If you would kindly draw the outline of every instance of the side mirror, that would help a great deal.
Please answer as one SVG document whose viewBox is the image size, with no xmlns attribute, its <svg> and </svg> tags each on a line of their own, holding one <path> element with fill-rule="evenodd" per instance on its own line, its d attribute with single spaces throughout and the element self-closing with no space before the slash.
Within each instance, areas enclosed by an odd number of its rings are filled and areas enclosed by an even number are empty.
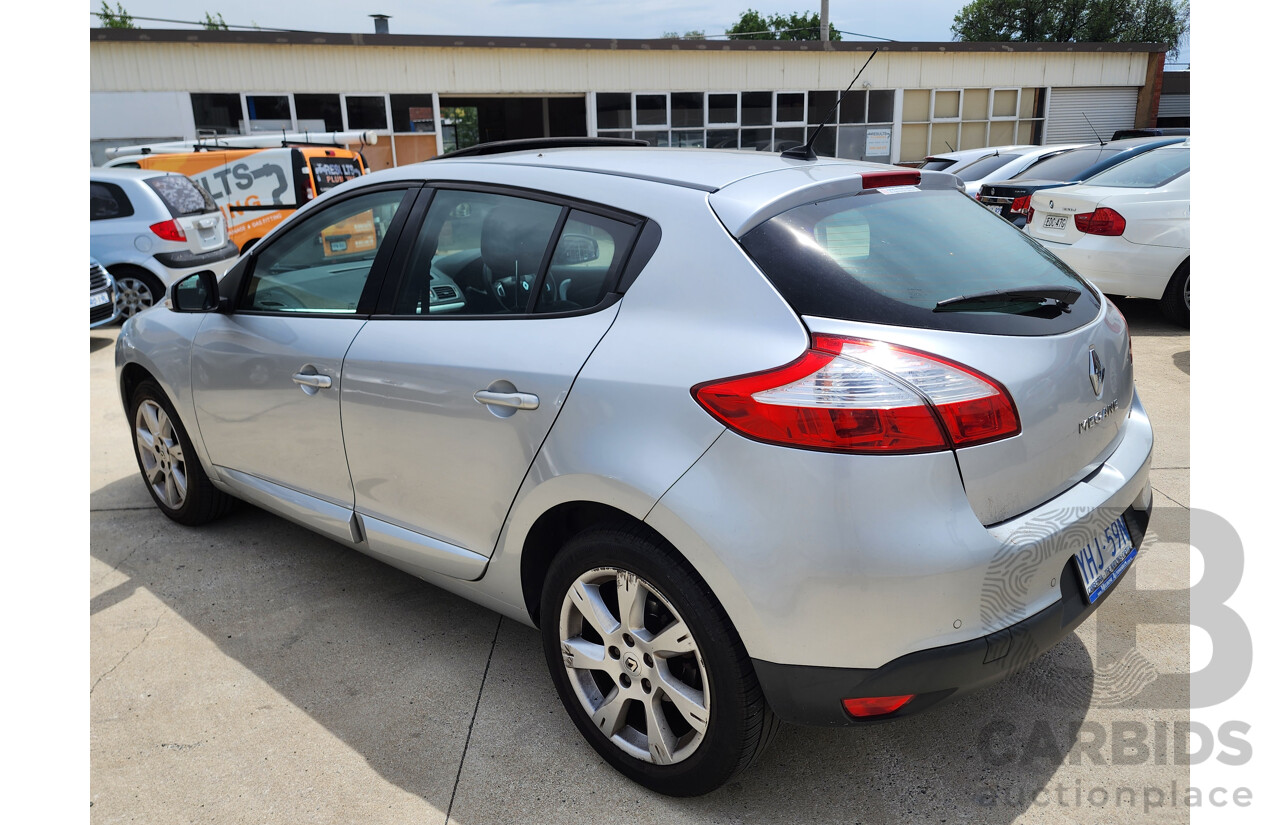
<svg viewBox="0 0 1280 825">
<path fill-rule="evenodd" d="M 599 259 L 599 249 L 597 241 L 589 236 L 578 234 L 566 234 L 562 236 L 555 250 L 553 264 L 570 265 L 587 263 Z"/>
<path fill-rule="evenodd" d="M 169 306 L 173 311 L 198 313 L 219 311 L 225 308 L 219 297 L 217 277 L 212 270 L 204 270 L 192 274 L 174 283 L 170 289 Z"/>
</svg>

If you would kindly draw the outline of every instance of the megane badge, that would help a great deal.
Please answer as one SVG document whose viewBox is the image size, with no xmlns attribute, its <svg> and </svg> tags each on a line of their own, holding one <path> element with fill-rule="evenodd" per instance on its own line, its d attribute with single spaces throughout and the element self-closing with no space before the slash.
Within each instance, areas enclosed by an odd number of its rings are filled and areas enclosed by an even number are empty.
<svg viewBox="0 0 1280 825">
<path fill-rule="evenodd" d="M 1093 347 L 1089 348 L 1089 377 L 1094 394 L 1097 398 L 1101 398 L 1103 391 L 1105 375 L 1105 369 L 1102 364 L 1100 359 Z"/>
</svg>

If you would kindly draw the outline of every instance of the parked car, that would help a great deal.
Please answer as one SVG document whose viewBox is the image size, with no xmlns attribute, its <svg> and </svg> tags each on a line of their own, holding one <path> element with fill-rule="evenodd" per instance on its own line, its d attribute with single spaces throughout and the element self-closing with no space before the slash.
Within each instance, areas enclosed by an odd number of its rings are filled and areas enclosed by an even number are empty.
<svg viewBox="0 0 1280 825">
<path fill-rule="evenodd" d="M 1117 130 L 1112 136 L 1112 140 L 1117 140 L 1136 137 L 1159 136 L 1190 136 L 1190 127 L 1144 127 L 1138 128 Z"/>
<path fill-rule="evenodd" d="M 1158 147 L 1182 141 L 1183 137 L 1147 137 L 1121 140 L 1079 148 L 1041 161 L 1009 180 L 985 183 L 980 188 L 977 200 L 993 212 L 1021 227 L 1025 224 L 1031 194 L 1041 190 L 1077 183 L 1128 159 Z"/>
<path fill-rule="evenodd" d="M 1020 174 L 1034 164 L 1042 160 L 1082 146 L 1082 144 L 1061 144 L 1063 145 L 1040 146 L 998 151 L 956 167 L 947 170 L 961 179 L 964 183 L 964 190 L 967 195 L 977 198 L 982 184 L 991 181 L 1002 181 Z"/>
<path fill-rule="evenodd" d="M 526 624 L 539 627 L 551 679 L 578 730 L 609 764 L 650 789 L 681 796 L 709 792 L 755 761 L 782 721 L 851 726 L 906 716 L 1007 676 L 1071 632 L 1112 593 L 1143 541 L 1151 506 L 1152 430 L 1134 387 L 1128 328 L 1116 307 L 1040 246 L 957 191 L 953 175 L 826 158 L 810 163 L 759 152 L 597 147 L 577 139 L 519 141 L 360 177 L 312 201 L 255 246 L 220 280 L 205 271 L 176 283 L 168 306 L 132 317 L 119 334 L 115 362 L 142 478 L 160 511 L 183 525 L 209 522 L 240 497 Z M 374 248 L 326 255 L 326 230 L 355 220 L 380 226 Z"/>
<path fill-rule="evenodd" d="M 90 171 L 91 204 L 90 215 L 90 254 L 115 275 L 123 317 L 129 317 L 160 301 L 168 285 L 188 274 L 207 269 L 220 274 L 229 268 L 238 254 L 237 246 L 228 239 L 225 219 L 206 191 L 184 175 L 149 170 L 94 168 Z"/>
<path fill-rule="evenodd" d="M 116 285 L 113 276 L 95 260 L 91 257 L 90 266 L 90 329 L 96 328 L 110 324 L 119 319 L 120 311 Z"/>
<path fill-rule="evenodd" d="M 946 171 L 953 172 L 963 166 L 998 152 L 1007 152 L 1037 148 L 1031 145 L 1004 145 L 1001 146 L 959 150 L 927 156 L 920 164 L 914 166 L 926 171 Z"/>
<path fill-rule="evenodd" d="M 1025 231 L 1105 293 L 1159 300 L 1162 313 L 1173 322 L 1188 326 L 1190 319 L 1190 140 L 1149 151 L 1077 184 L 1032 195 Z"/>
</svg>

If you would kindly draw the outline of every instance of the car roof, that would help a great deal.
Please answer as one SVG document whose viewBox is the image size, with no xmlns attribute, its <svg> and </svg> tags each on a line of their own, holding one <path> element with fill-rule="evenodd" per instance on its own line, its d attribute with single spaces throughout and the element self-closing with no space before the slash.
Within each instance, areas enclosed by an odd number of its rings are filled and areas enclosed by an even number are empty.
<svg viewBox="0 0 1280 825">
<path fill-rule="evenodd" d="M 895 168 L 880 164 L 821 157 L 814 161 L 792 159 L 770 152 L 712 149 L 631 147 L 533 149 L 485 156 L 433 160 L 396 168 L 394 177 L 412 178 L 433 177 L 453 165 L 520 166 L 569 170 L 640 179 L 712 192 L 749 177 L 777 171 L 837 167 L 852 176 L 867 171 Z M 387 180 L 389 176 L 384 172 L 381 180 Z"/>
<path fill-rule="evenodd" d="M 95 179 L 112 181 L 131 180 L 140 180 L 178 173 L 164 170 L 155 170 L 126 167 L 91 167 L 91 178 Z"/>
</svg>

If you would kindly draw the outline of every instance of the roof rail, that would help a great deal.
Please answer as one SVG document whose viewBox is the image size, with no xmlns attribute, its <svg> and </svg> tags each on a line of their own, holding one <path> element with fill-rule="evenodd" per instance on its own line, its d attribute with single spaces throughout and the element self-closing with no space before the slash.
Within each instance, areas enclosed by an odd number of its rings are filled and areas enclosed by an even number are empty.
<svg viewBox="0 0 1280 825">
<path fill-rule="evenodd" d="M 650 145 L 646 141 L 635 139 L 603 137 L 546 137 L 487 142 L 449 152 L 432 159 L 437 160 L 498 154 L 521 151 L 562 148 L 617 147 L 646 147 Z"/>
</svg>

